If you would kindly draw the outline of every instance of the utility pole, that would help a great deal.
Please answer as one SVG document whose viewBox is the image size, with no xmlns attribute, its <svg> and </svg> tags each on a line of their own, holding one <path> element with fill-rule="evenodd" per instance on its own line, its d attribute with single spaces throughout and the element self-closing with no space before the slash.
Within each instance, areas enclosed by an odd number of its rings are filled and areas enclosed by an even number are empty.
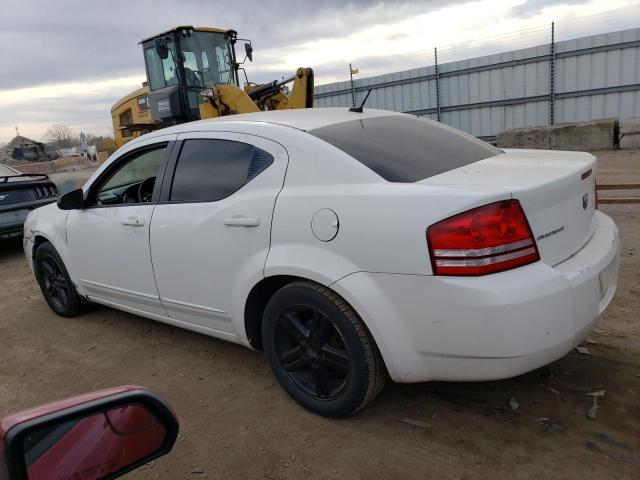
<svg viewBox="0 0 640 480">
<path fill-rule="evenodd" d="M 550 74 L 549 83 L 549 124 L 554 126 L 555 118 L 555 67 L 556 63 L 555 40 L 555 34 L 554 21 L 551 24 L 551 33 L 550 56 L 550 65 L 549 70 Z"/>
<path fill-rule="evenodd" d="M 353 74 L 358 72 L 357 68 L 354 72 L 354 70 L 351 63 L 349 65 L 350 81 L 351 89 L 352 103 L 352 107 L 355 108 L 355 88 L 353 78 Z"/>
<path fill-rule="evenodd" d="M 440 79 L 439 74 L 438 63 L 437 48 L 434 48 L 435 64 L 435 70 L 436 92 L 436 99 L 437 121 L 440 122 L 441 120 L 440 94 Z"/>
</svg>

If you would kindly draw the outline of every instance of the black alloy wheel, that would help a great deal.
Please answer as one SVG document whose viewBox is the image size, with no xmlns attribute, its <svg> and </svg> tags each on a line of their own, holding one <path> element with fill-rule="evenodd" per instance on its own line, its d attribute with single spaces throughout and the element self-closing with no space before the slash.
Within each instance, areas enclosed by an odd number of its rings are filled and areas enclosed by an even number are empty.
<svg viewBox="0 0 640 480">
<path fill-rule="evenodd" d="M 83 299 L 79 296 L 71 279 L 59 254 L 51 243 L 46 242 L 37 246 L 34 257 L 34 269 L 38 283 L 45 299 L 49 306 L 56 314 L 67 317 L 73 317 L 85 311 L 90 302 Z"/>
<path fill-rule="evenodd" d="M 318 399 L 334 399 L 343 392 L 351 374 L 351 364 L 349 354 L 345 343 L 336 327 L 330 322 L 324 313 L 310 305 L 296 305 L 282 312 L 276 326 L 276 348 L 282 367 L 287 373 L 291 381 L 306 393 Z"/>
<path fill-rule="evenodd" d="M 380 353 L 371 335 L 356 312 L 336 293 L 321 285 L 312 282 L 300 280 L 284 286 L 271 297 L 264 311 L 262 327 L 262 341 L 266 355 L 272 370 L 283 389 L 298 403 L 313 412 L 323 416 L 336 418 L 350 415 L 358 411 L 379 394 L 386 382 L 388 374 Z"/>
<path fill-rule="evenodd" d="M 41 263 L 41 275 L 44 293 L 58 309 L 64 309 L 68 304 L 70 297 L 69 286 L 62 269 L 52 254 L 48 253 L 43 256 Z"/>
</svg>

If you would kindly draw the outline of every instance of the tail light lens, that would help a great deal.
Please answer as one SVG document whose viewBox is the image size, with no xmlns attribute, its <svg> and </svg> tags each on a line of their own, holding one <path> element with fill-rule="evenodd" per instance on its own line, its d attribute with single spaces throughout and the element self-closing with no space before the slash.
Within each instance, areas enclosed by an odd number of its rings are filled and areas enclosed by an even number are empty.
<svg viewBox="0 0 640 480">
<path fill-rule="evenodd" d="M 507 200 L 490 204 L 467 211 L 434 224 L 427 229 L 426 235 L 434 273 L 440 275 L 475 276 L 499 272 L 538 261 L 540 258 L 536 243 L 525 215 L 518 200 Z"/>
</svg>

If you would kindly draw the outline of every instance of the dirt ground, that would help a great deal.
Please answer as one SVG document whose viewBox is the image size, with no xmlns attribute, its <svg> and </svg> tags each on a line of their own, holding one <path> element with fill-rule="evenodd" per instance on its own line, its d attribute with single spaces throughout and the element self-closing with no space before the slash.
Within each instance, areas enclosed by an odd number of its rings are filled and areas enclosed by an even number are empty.
<svg viewBox="0 0 640 480">
<path fill-rule="evenodd" d="M 628 205 L 604 205 L 600 208 L 615 219 L 622 236 L 622 261 L 617 294 L 592 337 L 598 344 L 589 344 L 590 356 L 572 352 L 554 364 L 514 379 L 496 382 L 458 383 L 390 384 L 367 409 L 347 420 L 327 420 L 308 413 L 290 400 L 274 379 L 262 354 L 207 337 L 103 307 L 73 320 L 57 317 L 48 309 L 25 262 L 19 243 L 0 244 L 0 415 L 70 395 L 123 384 L 142 384 L 167 397 L 180 418 L 181 432 L 172 453 L 133 473 L 127 478 L 157 479 L 299 478 L 384 479 L 400 478 L 505 479 L 522 478 L 639 479 L 640 475 L 640 246 L 640 204 Z M 616 152 L 601 155 L 600 183 L 640 181 L 640 155 Z M 595 420 L 585 418 L 592 399 L 585 392 L 607 390 Z M 508 403 L 512 397 L 520 404 L 514 413 Z"/>
</svg>

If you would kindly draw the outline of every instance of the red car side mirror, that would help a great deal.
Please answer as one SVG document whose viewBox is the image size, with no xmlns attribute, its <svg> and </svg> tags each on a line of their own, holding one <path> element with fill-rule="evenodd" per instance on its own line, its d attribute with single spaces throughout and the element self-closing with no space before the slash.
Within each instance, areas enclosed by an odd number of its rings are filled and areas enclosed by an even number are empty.
<svg viewBox="0 0 640 480">
<path fill-rule="evenodd" d="M 170 406 L 154 393 L 141 387 L 124 386 L 74 397 L 17 413 L 0 420 L 0 480 L 43 480 L 51 478 L 80 478 L 87 480 L 117 477 L 169 452 L 175 443 L 179 427 L 177 419 Z"/>
</svg>

